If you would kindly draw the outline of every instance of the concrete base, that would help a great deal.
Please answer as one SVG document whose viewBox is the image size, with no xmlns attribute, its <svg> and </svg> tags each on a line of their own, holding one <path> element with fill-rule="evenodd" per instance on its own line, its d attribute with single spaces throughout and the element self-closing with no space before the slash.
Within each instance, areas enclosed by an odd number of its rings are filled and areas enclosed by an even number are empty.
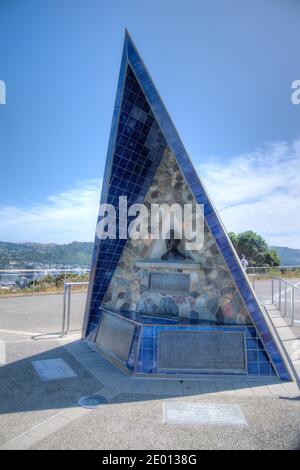
<svg viewBox="0 0 300 470">
<path fill-rule="evenodd" d="M 98 330 L 92 340 L 101 352 L 117 366 L 135 376 L 163 377 L 167 376 L 178 377 L 190 376 L 199 377 L 203 375 L 240 376 L 275 376 L 276 373 L 253 326 L 237 325 L 218 325 L 183 319 L 175 319 L 145 316 L 134 312 L 116 312 L 103 309 L 101 315 Z"/>
</svg>

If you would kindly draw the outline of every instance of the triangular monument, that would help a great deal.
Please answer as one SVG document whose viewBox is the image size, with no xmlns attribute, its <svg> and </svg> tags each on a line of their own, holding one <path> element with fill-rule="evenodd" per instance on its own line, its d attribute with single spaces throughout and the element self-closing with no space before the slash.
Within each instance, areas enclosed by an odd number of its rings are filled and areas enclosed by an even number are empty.
<svg viewBox="0 0 300 470">
<path fill-rule="evenodd" d="M 204 209 L 204 237 L 201 249 L 188 252 L 185 239 L 179 242 L 147 239 L 128 239 L 121 237 L 100 239 L 96 233 L 86 308 L 83 337 L 90 341 L 111 361 L 135 375 L 170 376 L 225 374 L 259 376 L 278 376 L 285 381 L 290 379 L 289 370 L 265 313 L 259 304 L 221 221 L 188 155 L 138 52 L 126 31 L 120 72 L 100 202 L 110 204 L 116 208 L 115 222 L 117 227 L 124 214 L 119 209 L 119 197 L 126 196 L 128 206 L 138 203 L 153 204 L 201 204 Z"/>
</svg>

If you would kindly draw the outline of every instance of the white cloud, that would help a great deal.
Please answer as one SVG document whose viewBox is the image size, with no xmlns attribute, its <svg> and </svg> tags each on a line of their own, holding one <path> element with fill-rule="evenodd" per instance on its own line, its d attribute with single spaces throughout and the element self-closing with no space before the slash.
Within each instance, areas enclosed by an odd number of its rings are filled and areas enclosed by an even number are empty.
<svg viewBox="0 0 300 470">
<path fill-rule="evenodd" d="M 206 162 L 197 167 L 227 229 L 231 231 L 239 232 L 251 229 L 264 236 L 270 245 L 286 246 L 300 249 L 300 139 L 290 144 L 284 142 L 270 143 L 250 153 L 239 155 L 225 161 L 215 158 L 206 159 Z"/>
<path fill-rule="evenodd" d="M 101 181 L 93 179 L 79 182 L 76 186 L 68 190 L 50 196 L 42 203 L 36 203 L 26 208 L 22 208 L 11 206 L 0 206 L 0 217 L 1 223 L 0 236 L 0 240 L 4 241 L 19 242 L 41 242 L 66 243 L 74 241 L 93 241 L 95 230 L 100 197 Z"/>
<path fill-rule="evenodd" d="M 300 248 L 300 139 L 290 144 L 283 142 L 271 143 L 252 152 L 233 157 L 225 161 L 218 158 L 210 158 L 198 165 L 199 172 L 228 230 L 238 232 L 251 229 L 264 236 L 269 244 Z M 94 237 L 100 194 L 100 180 L 88 180 L 80 182 L 73 188 L 50 196 L 42 203 L 34 204 L 26 208 L 10 206 L 0 206 L 0 240 L 20 242 L 28 241 L 66 243 L 73 241 L 92 241 Z"/>
</svg>

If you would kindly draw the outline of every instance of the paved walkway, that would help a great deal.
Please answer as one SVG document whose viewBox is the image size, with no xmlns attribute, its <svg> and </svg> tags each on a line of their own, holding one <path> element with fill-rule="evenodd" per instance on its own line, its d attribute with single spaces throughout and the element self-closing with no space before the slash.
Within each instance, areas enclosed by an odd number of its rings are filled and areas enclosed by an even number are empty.
<svg viewBox="0 0 300 470">
<path fill-rule="evenodd" d="M 296 328 L 291 328 L 291 324 L 290 319 L 285 319 L 280 313 L 274 305 L 266 305 L 265 308 L 266 308 L 280 338 L 283 346 L 292 363 L 295 375 L 299 384 L 300 384 L 300 339 L 299 335 L 296 335 Z"/>
<path fill-rule="evenodd" d="M 53 297 L 53 315 L 44 315 L 38 298 L 31 298 L 31 311 L 29 302 L 23 310 L 15 310 L 0 301 L 0 348 L 2 364 L 0 368 L 0 449 L 206 449 L 295 449 L 300 447 L 300 410 L 299 391 L 296 383 L 283 383 L 276 379 L 221 379 L 213 376 L 210 380 L 193 380 L 132 378 L 115 367 L 80 339 L 77 333 L 63 340 L 51 333 L 57 331 L 56 325 L 61 313 L 61 296 L 56 303 Z M 178 422 L 171 424 L 164 420 L 164 409 L 170 403 L 177 407 L 202 406 L 204 410 L 226 405 L 235 405 L 245 420 L 245 425 L 224 424 L 220 425 L 188 422 L 184 424 Z M 97 409 L 81 408 L 78 403 L 81 397 L 100 393 L 108 402 Z M 57 370 L 60 375 L 55 379 L 52 364 L 60 364 Z"/>
<path fill-rule="evenodd" d="M 105 449 L 151 449 L 260 448 L 297 448 L 299 444 L 299 432 L 300 412 L 298 387 L 293 383 L 282 383 L 275 379 L 262 380 L 238 379 L 225 380 L 214 378 L 210 380 L 169 380 L 134 378 L 130 377 L 112 365 L 86 344 L 73 336 L 67 339 L 36 340 L 24 335 L 6 332 L 6 342 L 8 353 L 8 363 L 0 369 L 2 387 L 0 400 L 1 406 L 1 422 L 0 445 L 2 449 L 80 449 L 84 448 Z M 234 404 L 239 406 L 247 422 L 247 426 L 228 426 L 165 424 L 163 420 L 163 404 L 171 401 L 196 404 Z M 72 377 L 46 381 L 41 380 L 33 366 L 33 362 L 54 359 L 61 358 L 77 374 Z M 108 404 L 93 410 L 81 408 L 78 404 L 80 397 L 97 393 L 107 398 Z"/>
</svg>

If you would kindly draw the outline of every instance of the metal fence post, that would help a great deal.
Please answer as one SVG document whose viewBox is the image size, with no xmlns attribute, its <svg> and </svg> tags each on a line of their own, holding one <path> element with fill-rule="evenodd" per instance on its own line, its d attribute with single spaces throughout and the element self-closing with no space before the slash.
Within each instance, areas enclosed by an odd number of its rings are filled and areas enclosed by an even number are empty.
<svg viewBox="0 0 300 470">
<path fill-rule="evenodd" d="M 68 285 L 68 295 L 67 297 L 68 301 L 67 314 L 67 321 L 66 334 L 69 334 L 70 324 L 70 310 L 71 294 L 71 285 Z"/>
<path fill-rule="evenodd" d="M 279 310 L 281 310 L 281 296 L 282 298 L 281 293 L 281 279 L 279 279 Z"/>
<path fill-rule="evenodd" d="M 284 299 L 285 302 L 284 307 L 284 316 L 286 316 L 287 312 L 287 284 L 285 283 Z"/>
<path fill-rule="evenodd" d="M 63 302 L 63 311 L 62 328 L 61 337 L 64 337 L 65 335 L 65 328 L 66 316 L 66 312 L 67 292 L 67 285 L 64 284 Z"/>
<path fill-rule="evenodd" d="M 295 291 L 294 287 L 292 287 L 291 294 L 291 326 L 295 325 L 294 324 L 295 310 Z"/>
<path fill-rule="evenodd" d="M 274 277 L 272 277 L 271 287 L 272 291 L 272 305 L 274 305 Z"/>
</svg>

